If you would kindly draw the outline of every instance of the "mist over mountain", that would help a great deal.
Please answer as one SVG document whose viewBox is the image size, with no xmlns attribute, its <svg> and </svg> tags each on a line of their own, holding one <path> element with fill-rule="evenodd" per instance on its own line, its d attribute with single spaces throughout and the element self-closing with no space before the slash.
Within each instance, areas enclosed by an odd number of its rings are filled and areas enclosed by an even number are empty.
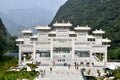
<svg viewBox="0 0 120 80">
<path fill-rule="evenodd" d="M 0 11 L 0 16 L 3 21 L 3 22 L 7 29 L 9 33 L 13 34 L 14 35 L 19 35 L 21 31 L 21 30 L 26 29 L 33 29 L 33 31 L 35 27 L 39 25 L 45 25 L 49 24 L 52 19 L 53 18 L 55 14 L 52 13 L 54 13 L 53 11 L 37 8 L 33 8 L 29 9 L 18 9 L 9 11 L 5 13 L 1 12 Z"/>
</svg>

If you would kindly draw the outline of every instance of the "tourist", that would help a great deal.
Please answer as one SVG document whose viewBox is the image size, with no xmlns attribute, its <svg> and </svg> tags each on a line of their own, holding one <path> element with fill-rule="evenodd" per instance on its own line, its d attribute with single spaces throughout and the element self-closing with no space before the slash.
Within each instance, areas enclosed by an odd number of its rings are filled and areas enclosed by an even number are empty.
<svg viewBox="0 0 120 80">
<path fill-rule="evenodd" d="M 66 63 L 64 63 L 64 66 L 66 66 Z"/>
<path fill-rule="evenodd" d="M 43 71 L 45 77 L 45 68 Z"/>
<path fill-rule="evenodd" d="M 68 68 L 69 70 L 71 65 L 69 64 L 68 64 Z"/>
<path fill-rule="evenodd" d="M 52 61 L 52 65 L 55 66 L 55 61 Z"/>
<path fill-rule="evenodd" d="M 40 72 L 38 72 L 37 75 L 38 78 L 40 73 Z"/>
<path fill-rule="evenodd" d="M 75 70 L 76 68 L 76 62 L 74 62 Z"/>
<path fill-rule="evenodd" d="M 84 64 L 84 62 L 80 62 L 80 66 Z"/>
<path fill-rule="evenodd" d="M 50 67 L 50 72 L 52 72 L 52 67 Z"/>
<path fill-rule="evenodd" d="M 110 77 L 109 76 L 107 72 L 106 72 L 104 76 L 106 78 Z"/>
<path fill-rule="evenodd" d="M 87 62 L 86 64 L 89 68 L 89 64 L 91 63 Z"/>
<path fill-rule="evenodd" d="M 94 66 L 94 62 L 92 62 L 92 66 Z"/>
<path fill-rule="evenodd" d="M 43 74 L 43 70 L 41 70 L 41 77 L 43 77 L 44 73 Z"/>
<path fill-rule="evenodd" d="M 79 64 L 77 62 L 76 67 L 77 71 L 78 69 Z"/>
</svg>

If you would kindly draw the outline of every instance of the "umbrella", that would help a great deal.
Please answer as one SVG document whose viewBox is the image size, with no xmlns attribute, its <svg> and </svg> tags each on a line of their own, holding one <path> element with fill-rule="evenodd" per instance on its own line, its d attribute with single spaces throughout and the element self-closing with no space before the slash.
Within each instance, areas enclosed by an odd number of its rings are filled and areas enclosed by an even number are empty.
<svg viewBox="0 0 120 80">
<path fill-rule="evenodd" d="M 110 65 L 106 67 L 110 69 L 112 70 L 116 69 L 116 66 L 114 65 Z"/>
</svg>

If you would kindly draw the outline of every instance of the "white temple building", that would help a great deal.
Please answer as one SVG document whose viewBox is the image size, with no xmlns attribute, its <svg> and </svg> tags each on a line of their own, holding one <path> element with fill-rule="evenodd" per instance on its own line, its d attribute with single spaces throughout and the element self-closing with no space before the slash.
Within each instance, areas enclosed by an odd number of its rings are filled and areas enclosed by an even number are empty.
<svg viewBox="0 0 120 80">
<path fill-rule="evenodd" d="M 28 63 L 35 63 L 40 62 L 40 63 L 45 65 L 50 64 L 53 60 L 57 66 L 57 64 L 62 64 L 67 63 L 71 64 L 75 62 L 79 62 L 77 63 L 84 62 L 92 62 L 96 63 L 100 62 L 104 64 L 107 62 L 107 49 L 110 45 L 108 44 L 112 41 L 107 38 L 104 38 L 102 37 L 105 32 L 106 31 L 100 30 L 102 29 L 98 30 L 92 31 L 92 35 L 90 35 L 88 34 L 91 29 L 89 26 L 78 26 L 74 28 L 74 32 L 69 29 L 73 26 L 72 25 L 70 22 L 64 23 L 66 22 L 58 23 L 57 22 L 53 24 L 53 28 L 46 26 L 37 26 L 36 29 L 39 32 L 35 35 L 34 36 L 31 30 L 24 30 L 22 31 L 23 37 L 21 38 L 16 39 L 17 43 L 17 46 L 19 46 L 19 66 L 25 65 Z M 101 60 L 97 57 L 100 56 L 102 60 Z"/>
</svg>

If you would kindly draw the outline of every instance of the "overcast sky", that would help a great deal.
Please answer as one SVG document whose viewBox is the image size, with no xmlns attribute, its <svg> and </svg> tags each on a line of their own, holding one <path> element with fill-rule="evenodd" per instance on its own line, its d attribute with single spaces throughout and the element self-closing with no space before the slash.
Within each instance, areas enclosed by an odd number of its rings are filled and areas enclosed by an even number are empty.
<svg viewBox="0 0 120 80">
<path fill-rule="evenodd" d="M 39 8 L 48 9 L 55 11 L 57 11 L 60 6 L 64 4 L 67 0 L 0 0 L 0 11 L 4 12 L 15 9 L 25 9 L 39 7 Z"/>
</svg>

